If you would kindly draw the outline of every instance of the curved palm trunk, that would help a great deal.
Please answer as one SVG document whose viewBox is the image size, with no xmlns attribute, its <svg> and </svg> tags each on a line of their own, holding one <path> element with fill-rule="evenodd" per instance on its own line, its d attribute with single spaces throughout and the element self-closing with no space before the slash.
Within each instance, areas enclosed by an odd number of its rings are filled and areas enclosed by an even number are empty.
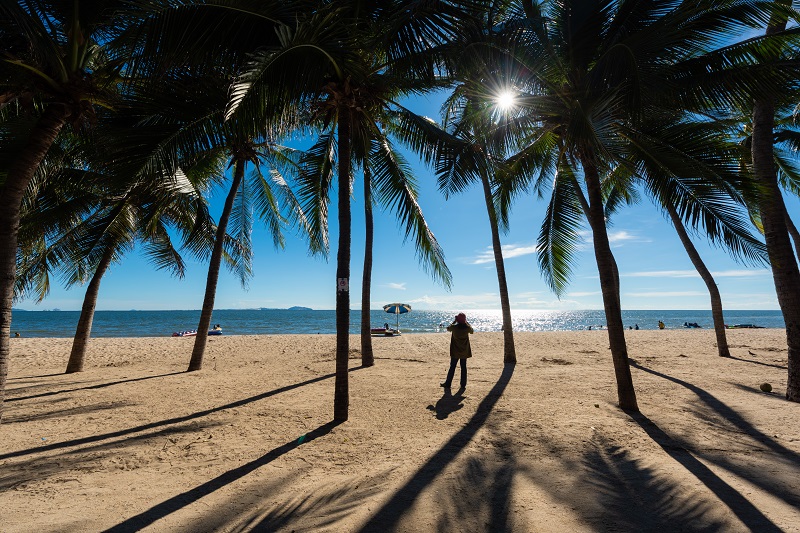
<svg viewBox="0 0 800 533">
<path fill-rule="evenodd" d="M 374 230 L 371 193 L 370 174 L 365 164 L 364 175 L 365 243 L 364 262 L 362 281 L 361 326 L 361 342 L 362 366 L 367 367 L 374 365 L 374 357 L 372 343 L 370 313 L 371 285 L 371 277 L 373 258 L 373 252 Z"/>
<path fill-rule="evenodd" d="M 336 324 L 336 359 L 334 405 L 334 421 L 340 422 L 348 420 L 349 402 L 349 389 L 348 376 L 350 300 L 349 289 L 351 245 L 350 178 L 351 171 L 350 124 L 350 108 L 342 107 L 339 111 L 338 134 L 338 164 L 339 168 L 338 185 L 338 211 L 339 237 L 337 259 Z"/>
<path fill-rule="evenodd" d="M 729 347 L 727 343 L 721 298 L 718 288 L 712 275 L 705 265 L 696 249 L 692 243 L 674 206 L 670 205 L 665 205 L 667 211 L 671 219 L 681 241 L 687 253 L 695 268 L 705 283 L 709 292 L 712 314 L 716 337 L 719 356 L 724 357 L 730 357 Z"/>
<path fill-rule="evenodd" d="M 594 248 L 606 316 L 609 341 L 615 372 L 619 404 L 620 408 L 631 411 L 639 411 L 631 375 L 621 313 L 620 290 L 618 270 L 611 249 L 606 228 L 601 185 L 598 172 L 593 160 L 588 157 L 581 157 L 587 189 L 589 208 L 587 215 L 592 231 Z"/>
<path fill-rule="evenodd" d="M 786 209 L 777 179 L 777 174 L 774 163 L 773 138 L 775 107 L 771 100 L 766 98 L 755 101 L 753 115 L 752 152 L 753 174 L 760 187 L 759 208 L 768 254 L 770 260 L 777 297 L 785 321 L 788 351 L 788 375 L 786 393 L 786 398 L 791 401 L 800 402 L 800 272 L 791 244 L 786 224 Z M 785 29 L 787 21 L 779 22 L 772 20 L 766 32 L 769 35 Z"/>
<path fill-rule="evenodd" d="M 101 280 L 111 263 L 114 253 L 114 249 L 109 247 L 104 254 L 87 288 L 85 295 L 81 313 L 67 366 L 65 373 L 73 373 L 83 371 L 86 351 L 91 332 L 96 304 L 99 292 Z"/>
<path fill-rule="evenodd" d="M 4 186 L 0 191 L 0 270 L 0 337 L 0 421 L 2 417 L 2 410 L 10 351 L 10 336 L 15 277 L 16 273 L 16 258 L 21 205 L 24 194 L 41 162 L 66 121 L 67 113 L 63 106 L 54 105 L 47 108 L 30 133 L 29 141 L 9 167 Z"/>
<path fill-rule="evenodd" d="M 516 357 L 509 298 L 503 258 L 496 213 L 492 197 L 491 189 L 489 181 L 486 176 L 482 176 L 481 179 L 483 187 L 485 200 L 491 229 L 493 250 L 498 281 L 503 321 L 504 345 L 504 363 L 517 363 Z"/>
<path fill-rule="evenodd" d="M 187 371 L 196 371 L 202 368 L 203 359 L 208 337 L 208 332 L 212 317 L 224 243 L 228 223 L 234 202 L 245 173 L 245 160 L 241 158 L 236 158 L 233 180 L 220 217 L 215 237 L 214 247 L 211 255 L 204 299 L 199 323 L 189 366 Z"/>
<path fill-rule="evenodd" d="M 785 214 L 785 218 L 788 231 L 794 243 L 795 251 L 798 260 L 800 260 L 800 233 L 787 212 Z"/>
</svg>

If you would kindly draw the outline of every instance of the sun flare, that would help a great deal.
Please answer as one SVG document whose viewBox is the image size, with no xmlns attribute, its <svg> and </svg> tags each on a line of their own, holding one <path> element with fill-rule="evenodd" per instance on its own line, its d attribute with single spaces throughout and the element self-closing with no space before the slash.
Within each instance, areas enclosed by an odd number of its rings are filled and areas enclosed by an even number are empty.
<svg viewBox="0 0 800 533">
<path fill-rule="evenodd" d="M 502 91 L 496 98 L 496 104 L 499 109 L 503 110 L 507 110 L 511 108 L 515 105 L 515 96 L 513 92 L 509 91 Z"/>
</svg>

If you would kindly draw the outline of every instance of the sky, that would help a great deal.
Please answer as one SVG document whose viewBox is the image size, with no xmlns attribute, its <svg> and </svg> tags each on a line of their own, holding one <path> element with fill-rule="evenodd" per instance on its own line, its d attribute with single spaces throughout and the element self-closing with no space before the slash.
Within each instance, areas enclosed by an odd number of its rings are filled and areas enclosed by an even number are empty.
<svg viewBox="0 0 800 533">
<path fill-rule="evenodd" d="M 402 302 L 420 310 L 500 309 L 498 283 L 492 252 L 490 227 L 480 184 L 448 200 L 437 190 L 435 174 L 410 153 L 408 157 L 420 188 L 419 202 L 429 226 L 443 249 L 454 280 L 449 290 L 431 279 L 416 256 L 412 240 L 404 243 L 404 234 L 393 213 L 376 207 L 371 309 L 379 309 L 387 303 Z M 627 207 L 615 216 L 609 234 L 620 273 L 622 307 L 629 310 L 710 310 L 708 293 L 667 218 L 643 196 L 640 205 Z M 252 238 L 254 248 L 253 273 L 246 289 L 242 287 L 237 277 L 223 267 L 218 284 L 214 309 L 288 308 L 292 306 L 335 309 L 336 281 L 337 210 L 334 197 L 329 214 L 331 251 L 328 259 L 310 256 L 306 242 L 287 229 L 285 249 L 276 251 L 264 227 L 255 222 Z M 508 233 L 501 236 L 512 310 L 576 310 L 604 308 L 588 225 L 584 230 L 585 242 L 577 255 L 569 288 L 559 300 L 549 289 L 539 271 L 534 247 L 547 204 L 531 195 L 520 197 L 514 205 Z M 97 304 L 97 310 L 178 310 L 201 309 L 209 265 L 187 256 L 187 273 L 182 280 L 155 269 L 137 249 L 109 269 L 102 282 Z M 716 279 L 725 309 L 779 309 L 770 269 L 744 266 L 731 259 L 724 250 L 710 246 L 703 235 L 693 239 L 703 260 Z M 353 220 L 351 274 L 351 309 L 360 309 L 364 245 L 363 191 L 358 175 L 351 201 Z M 66 290 L 55 282 L 49 295 L 40 305 L 31 300 L 15 301 L 14 308 L 29 310 L 81 310 L 85 285 Z M 415 99 L 410 106 L 414 112 L 438 119 L 442 95 Z M 211 215 L 218 218 L 227 191 L 218 188 L 211 199 Z M 800 212 L 800 198 L 786 199 L 789 212 L 796 220 Z"/>
</svg>

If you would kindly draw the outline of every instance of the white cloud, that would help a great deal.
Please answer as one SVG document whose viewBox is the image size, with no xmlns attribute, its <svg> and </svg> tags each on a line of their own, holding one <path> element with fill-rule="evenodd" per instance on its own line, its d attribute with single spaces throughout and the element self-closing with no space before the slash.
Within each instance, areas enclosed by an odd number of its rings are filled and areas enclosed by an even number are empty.
<svg viewBox="0 0 800 533">
<path fill-rule="evenodd" d="M 533 254 L 537 252 L 537 246 L 535 245 L 506 244 L 501 246 L 504 259 L 508 259 Z M 480 253 L 474 258 L 466 260 L 468 264 L 476 264 L 494 263 L 494 252 L 492 247 L 490 246 Z"/>
<path fill-rule="evenodd" d="M 586 292 L 571 292 L 566 295 L 573 298 L 602 295 L 600 294 L 603 294 L 599 291 L 590 291 Z"/>
<path fill-rule="evenodd" d="M 670 270 L 666 271 L 649 271 L 635 272 L 623 274 L 623 277 L 647 277 L 670 278 L 698 278 L 700 277 L 696 270 Z M 737 270 L 719 271 L 711 272 L 713 277 L 750 277 L 768 275 L 770 270 L 762 269 L 760 270 Z"/>
<path fill-rule="evenodd" d="M 626 297 L 649 298 L 657 298 L 680 297 L 708 296 L 708 292 L 698 291 L 655 291 L 651 292 L 633 292 L 624 294 Z"/>
<path fill-rule="evenodd" d="M 405 282 L 401 283 L 397 283 L 391 282 L 384 285 L 382 286 L 384 287 L 396 290 L 401 290 L 405 291 L 406 289 L 406 284 Z"/>
</svg>

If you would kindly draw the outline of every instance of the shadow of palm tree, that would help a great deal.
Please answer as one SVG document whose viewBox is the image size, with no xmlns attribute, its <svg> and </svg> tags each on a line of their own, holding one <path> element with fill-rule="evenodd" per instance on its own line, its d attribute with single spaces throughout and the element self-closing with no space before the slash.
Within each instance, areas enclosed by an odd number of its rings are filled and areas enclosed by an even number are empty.
<svg viewBox="0 0 800 533">
<path fill-rule="evenodd" d="M 367 480 L 322 484 L 314 488 L 313 494 L 292 497 L 280 502 L 269 503 L 269 495 L 275 493 L 285 494 L 286 487 L 293 485 L 293 478 L 276 479 L 271 476 L 269 483 L 260 486 L 254 490 L 250 488 L 244 493 L 240 491 L 229 497 L 226 502 L 214 506 L 205 514 L 196 518 L 185 526 L 187 531 L 273 531 L 316 530 L 324 528 L 332 528 L 337 522 L 346 517 L 373 494 L 382 490 L 390 471 L 386 471 Z"/>
<path fill-rule="evenodd" d="M 449 501 L 441 507 L 441 512 L 437 521 L 436 531 L 458 531 L 463 529 L 465 515 L 472 517 L 471 523 L 484 523 L 485 531 L 496 533 L 510 532 L 514 530 L 514 526 L 509 519 L 513 479 L 518 466 L 514 457 L 512 456 L 503 461 L 492 461 L 486 456 L 479 458 L 469 458 L 463 473 L 453 483 L 453 490 L 448 492 Z"/>
<path fill-rule="evenodd" d="M 23 376 L 11 377 L 7 378 L 7 381 L 15 381 L 29 379 L 33 379 L 49 377 L 62 376 L 65 374 L 63 373 L 55 373 L 51 374 L 39 375 L 27 376 Z"/>
<path fill-rule="evenodd" d="M 727 358 L 731 359 L 763 366 L 765 366 L 785 370 L 789 368 L 786 366 L 780 365 L 761 362 L 759 361 L 737 357 L 731 355 Z"/>
<path fill-rule="evenodd" d="M 687 449 L 668 435 L 644 415 L 640 413 L 631 413 L 630 415 L 651 438 L 657 444 L 676 461 L 682 465 L 717 496 L 739 519 L 750 531 L 769 532 L 781 532 L 782 530 L 777 526 L 746 498 L 740 493 L 720 478 L 709 468 L 692 455 Z"/>
<path fill-rule="evenodd" d="M 54 410 L 27 416 L 5 416 L 3 419 L 3 425 L 8 424 L 21 423 L 56 418 L 60 418 L 82 414 L 87 414 L 105 411 L 133 405 L 133 403 L 124 401 L 108 402 L 62 409 Z"/>
<path fill-rule="evenodd" d="M 221 425 L 217 423 L 208 423 L 200 424 L 194 422 L 180 426 L 165 427 L 159 430 L 128 437 L 123 442 L 115 441 L 94 444 L 77 450 L 72 450 L 42 457 L 30 457 L 24 460 L 6 464 L 0 476 L 0 489 L 5 490 L 36 480 L 44 479 L 57 474 L 65 470 L 78 470 L 87 466 L 94 468 L 99 463 L 105 459 L 112 458 L 126 457 L 128 448 L 141 441 L 153 440 L 164 437 L 171 438 L 182 435 L 195 434 Z"/>
<path fill-rule="evenodd" d="M 735 427 L 738 442 L 744 437 L 748 437 L 773 452 L 783 463 L 783 470 L 792 481 L 800 474 L 800 454 L 783 446 L 772 438 L 757 429 L 733 409 L 703 389 L 679 379 L 632 363 L 634 367 L 680 385 L 695 393 L 706 406 L 726 423 Z M 791 489 L 792 483 L 782 483 L 778 476 L 774 474 L 767 475 L 752 459 L 747 460 L 748 465 L 736 464 L 726 455 L 717 456 L 694 449 L 693 453 L 751 482 L 796 508 L 800 508 L 800 495 Z M 693 447 L 688 443 L 681 443 L 681 449 Z"/>
<path fill-rule="evenodd" d="M 454 396 L 449 388 L 445 388 L 443 392 L 443 396 L 437 401 L 435 405 L 428 405 L 427 409 L 435 412 L 436 418 L 439 420 L 444 420 L 452 413 L 462 408 L 464 398 L 463 393 L 465 389 L 459 388 Z"/>
<path fill-rule="evenodd" d="M 679 483 L 641 464 L 628 450 L 608 442 L 596 435 L 593 439 L 596 448 L 585 455 L 583 461 L 589 488 L 594 497 L 594 503 L 602 512 L 602 518 L 593 525 L 606 529 L 612 523 L 616 529 L 623 531 L 655 531 L 662 530 L 685 531 L 723 531 L 724 525 L 711 514 L 715 506 L 710 502 L 688 494 Z"/>
<path fill-rule="evenodd" d="M 498 381 L 476 408 L 476 412 L 468 422 L 424 464 L 417 471 L 408 482 L 395 493 L 364 525 L 359 531 L 365 533 L 377 532 L 381 533 L 394 530 L 401 520 L 403 515 L 413 504 L 424 488 L 430 484 L 460 453 L 485 423 L 489 415 L 510 381 L 514 372 L 515 364 L 506 364 Z"/>
<path fill-rule="evenodd" d="M 325 375 L 282 387 L 216 407 L 186 415 L 149 423 L 116 431 L 61 442 L 35 448 L 31 448 L 0 454 L 1 460 L 81 445 L 132 434 L 160 427 L 177 424 L 204 417 L 217 412 L 241 406 L 311 384 L 335 377 L 334 372 Z M 360 366 L 347 370 L 351 372 L 363 368 Z"/>
<path fill-rule="evenodd" d="M 120 380 L 82 387 L 78 387 L 70 389 L 63 389 L 56 391 L 50 391 L 44 393 L 8 398 L 4 402 L 14 402 L 24 400 L 51 396 L 73 392 L 84 390 L 91 390 L 104 388 L 120 384 L 134 382 L 163 377 L 171 376 L 186 373 L 184 372 L 174 372 L 164 374 L 127 379 Z M 8 392 L 13 392 L 13 389 Z M 29 387 L 24 388 L 28 389 Z"/>
<path fill-rule="evenodd" d="M 108 529 L 107 532 L 129 532 L 138 531 L 218 490 L 223 487 L 247 475 L 257 469 L 271 462 L 301 445 L 305 445 L 317 438 L 329 433 L 340 422 L 331 421 L 307 433 L 300 438 L 294 438 L 286 443 L 270 451 L 262 457 L 228 471 L 190 490 L 177 495 L 156 505 L 145 511 L 129 518 L 119 524 Z"/>
</svg>

